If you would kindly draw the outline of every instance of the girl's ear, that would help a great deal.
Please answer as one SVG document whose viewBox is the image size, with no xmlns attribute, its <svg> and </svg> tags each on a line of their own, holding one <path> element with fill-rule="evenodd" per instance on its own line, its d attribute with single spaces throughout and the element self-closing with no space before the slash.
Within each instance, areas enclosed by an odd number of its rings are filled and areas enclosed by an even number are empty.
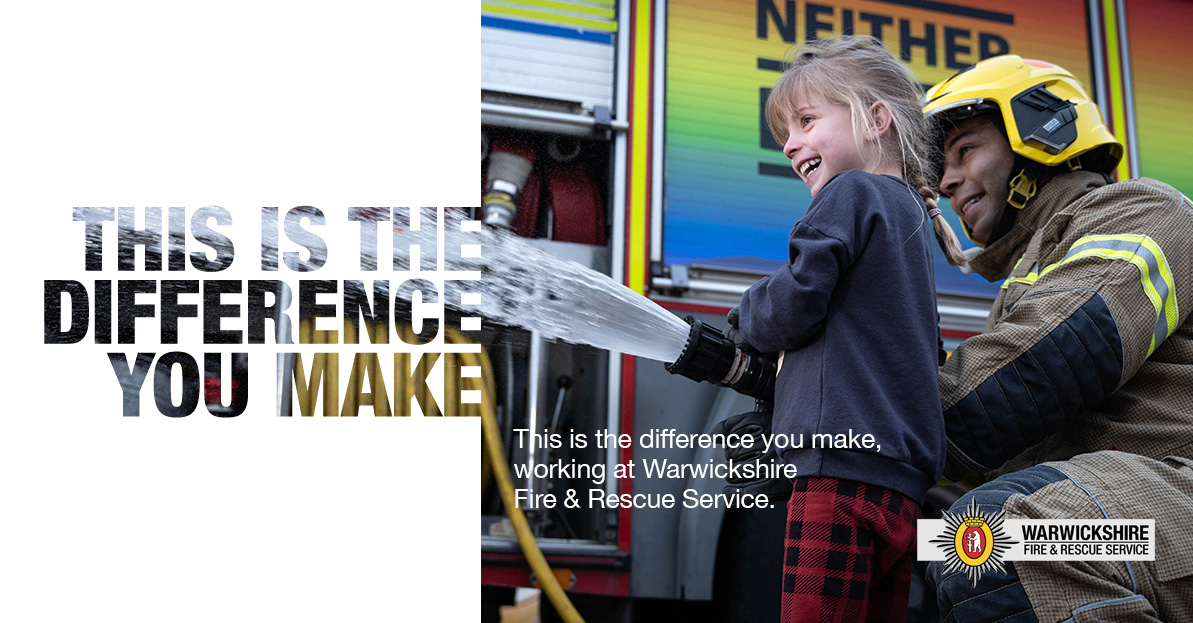
<svg viewBox="0 0 1193 623">
<path fill-rule="evenodd" d="M 867 132 L 867 139 L 874 140 L 880 138 L 890 129 L 893 120 L 891 111 L 886 102 L 879 100 L 874 103 L 870 108 L 870 126 Z"/>
</svg>

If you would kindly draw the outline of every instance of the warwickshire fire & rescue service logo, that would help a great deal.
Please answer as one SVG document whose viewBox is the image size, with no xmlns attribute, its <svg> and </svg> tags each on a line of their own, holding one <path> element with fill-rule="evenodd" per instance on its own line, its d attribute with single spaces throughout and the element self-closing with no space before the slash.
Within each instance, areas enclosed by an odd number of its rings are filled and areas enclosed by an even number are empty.
<svg viewBox="0 0 1193 623">
<path fill-rule="evenodd" d="M 1003 531 L 1004 512 L 988 513 L 981 512 L 975 499 L 971 499 L 970 505 L 961 513 L 942 512 L 946 526 L 943 532 L 930 541 L 946 553 L 945 573 L 951 573 L 963 570 L 975 587 L 982 574 L 992 569 L 1005 572 L 1001 557 L 1018 541 L 1011 541 Z"/>
</svg>

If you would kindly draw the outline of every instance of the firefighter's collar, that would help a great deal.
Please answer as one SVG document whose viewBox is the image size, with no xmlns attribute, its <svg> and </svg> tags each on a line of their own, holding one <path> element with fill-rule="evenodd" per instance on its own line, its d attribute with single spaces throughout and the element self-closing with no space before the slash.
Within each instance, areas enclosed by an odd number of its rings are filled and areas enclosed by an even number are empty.
<svg viewBox="0 0 1193 623">
<path fill-rule="evenodd" d="M 968 262 L 969 268 L 989 281 L 1004 279 L 1024 253 L 1031 238 L 1049 219 L 1087 193 L 1106 184 L 1104 177 L 1098 173 L 1080 170 L 1058 175 L 1040 187 L 1037 194 L 1020 212 L 1012 229 Z"/>
</svg>

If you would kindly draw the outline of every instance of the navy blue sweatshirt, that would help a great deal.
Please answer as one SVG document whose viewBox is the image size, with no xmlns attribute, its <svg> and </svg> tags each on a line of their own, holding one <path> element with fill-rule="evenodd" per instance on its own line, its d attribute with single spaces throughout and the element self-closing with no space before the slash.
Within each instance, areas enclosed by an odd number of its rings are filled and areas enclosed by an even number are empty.
<svg viewBox="0 0 1193 623">
<path fill-rule="evenodd" d="M 752 286 L 742 297 L 739 327 L 746 342 L 763 352 L 785 352 L 776 384 L 774 432 L 804 446 L 779 450 L 784 461 L 797 466 L 798 477 L 821 476 L 853 480 L 885 487 L 921 501 L 927 489 L 937 482 L 943 468 L 945 452 L 944 424 L 938 386 L 939 333 L 931 247 L 935 235 L 923 201 L 902 179 L 850 169 L 831 178 L 793 228 L 789 241 L 789 264 Z M 863 448 L 865 434 L 874 436 L 872 448 Z"/>
</svg>

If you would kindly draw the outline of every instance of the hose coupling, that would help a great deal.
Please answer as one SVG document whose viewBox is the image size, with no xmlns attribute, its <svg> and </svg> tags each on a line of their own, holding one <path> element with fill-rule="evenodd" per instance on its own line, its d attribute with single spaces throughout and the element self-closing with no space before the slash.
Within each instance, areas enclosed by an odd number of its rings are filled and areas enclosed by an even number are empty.
<svg viewBox="0 0 1193 623">
<path fill-rule="evenodd" d="M 685 348 L 677 360 L 664 366 L 667 371 L 701 382 L 706 382 L 727 387 L 746 395 L 768 401 L 773 401 L 776 370 L 776 364 L 758 353 L 742 351 L 720 331 L 690 316 L 685 319 L 691 327 Z"/>
</svg>

